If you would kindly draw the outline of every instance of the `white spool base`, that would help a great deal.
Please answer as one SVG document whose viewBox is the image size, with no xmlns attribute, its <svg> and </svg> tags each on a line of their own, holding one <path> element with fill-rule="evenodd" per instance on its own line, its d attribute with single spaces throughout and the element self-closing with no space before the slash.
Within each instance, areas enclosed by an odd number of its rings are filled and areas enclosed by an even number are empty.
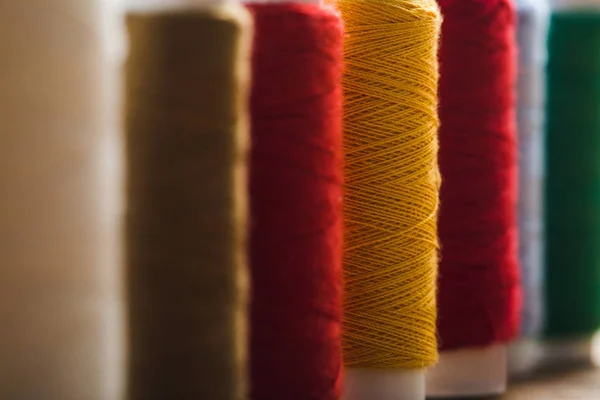
<svg viewBox="0 0 600 400">
<path fill-rule="evenodd" d="M 425 400 L 425 374 L 423 370 L 391 369 L 355 369 L 349 368 L 344 373 L 344 391 L 343 400 Z"/>
<path fill-rule="evenodd" d="M 545 366 L 551 367 L 557 365 L 572 364 L 589 364 L 595 361 L 597 350 L 598 335 L 589 335 L 589 336 L 578 338 L 554 340 L 549 340 L 543 343 L 543 361 Z"/>
<path fill-rule="evenodd" d="M 506 389 L 507 373 L 506 369 L 507 357 L 507 346 L 503 344 L 482 348 L 470 348 L 444 352 L 440 353 L 439 363 L 428 371 L 426 377 L 427 397 L 469 397 L 495 395 L 503 393 Z"/>
<path fill-rule="evenodd" d="M 508 348 L 508 376 L 511 378 L 516 378 L 525 376 L 533 372 L 541 363 L 543 352 L 543 347 L 539 342 L 533 339 L 523 338 L 513 343 L 510 344 Z"/>
</svg>

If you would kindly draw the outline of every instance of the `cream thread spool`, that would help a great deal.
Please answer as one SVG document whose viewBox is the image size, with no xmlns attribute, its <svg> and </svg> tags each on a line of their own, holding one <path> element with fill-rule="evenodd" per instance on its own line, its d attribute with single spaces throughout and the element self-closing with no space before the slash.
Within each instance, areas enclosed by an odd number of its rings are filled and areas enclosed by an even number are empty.
<svg viewBox="0 0 600 400">
<path fill-rule="evenodd" d="M 592 363 L 596 365 L 600 365 L 600 332 L 593 333 L 595 334 L 578 337 L 560 339 L 548 340 L 541 344 L 542 348 L 541 363 L 549 365 L 564 364 L 571 364 Z M 582 11 L 588 11 L 600 12 L 600 0 L 549 0 L 551 13 L 557 12 Z"/>
<path fill-rule="evenodd" d="M 0 210 L 2 237 L 0 285 L 0 324 L 4 327 L 0 333 L 0 398 L 15 399 L 79 400 L 114 399 L 119 397 L 118 323 L 119 319 L 117 288 L 118 272 L 118 155 L 116 135 L 105 123 L 104 106 L 106 73 L 103 23 L 112 19 L 108 2 L 94 0 L 75 2 L 65 0 L 45 1 L 38 0 L 25 2 L 0 1 L 0 45 L 6 56 L 0 66 L 0 183 L 3 193 Z"/>
</svg>

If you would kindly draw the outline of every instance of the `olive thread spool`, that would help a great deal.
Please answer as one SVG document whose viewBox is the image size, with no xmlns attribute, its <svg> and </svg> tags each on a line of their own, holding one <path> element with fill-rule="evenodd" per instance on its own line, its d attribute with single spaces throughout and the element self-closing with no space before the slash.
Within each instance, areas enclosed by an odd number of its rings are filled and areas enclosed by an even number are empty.
<svg viewBox="0 0 600 400">
<path fill-rule="evenodd" d="M 245 249 L 247 221 L 247 202 L 246 183 L 249 136 L 247 116 L 248 108 L 250 20 L 246 11 L 240 4 L 224 2 L 171 1 L 133 4 L 126 15 L 130 44 L 125 70 L 125 125 L 127 178 L 126 201 L 127 290 L 128 308 L 128 397 L 132 399 L 200 398 L 231 400 L 244 398 L 246 392 L 247 312 L 247 267 Z"/>
</svg>

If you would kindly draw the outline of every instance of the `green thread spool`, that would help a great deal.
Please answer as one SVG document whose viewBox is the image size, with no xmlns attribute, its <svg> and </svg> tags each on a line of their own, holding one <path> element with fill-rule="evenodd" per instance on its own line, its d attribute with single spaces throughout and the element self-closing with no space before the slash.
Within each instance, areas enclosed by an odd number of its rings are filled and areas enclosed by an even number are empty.
<svg viewBox="0 0 600 400">
<path fill-rule="evenodd" d="M 545 195 L 546 235 L 546 282 L 545 295 L 547 311 L 545 334 L 548 339 L 575 339 L 590 336 L 600 327 L 600 10 L 557 10 L 552 14 L 549 40 L 549 57 L 547 81 L 547 118 L 546 163 L 547 178 Z"/>
</svg>

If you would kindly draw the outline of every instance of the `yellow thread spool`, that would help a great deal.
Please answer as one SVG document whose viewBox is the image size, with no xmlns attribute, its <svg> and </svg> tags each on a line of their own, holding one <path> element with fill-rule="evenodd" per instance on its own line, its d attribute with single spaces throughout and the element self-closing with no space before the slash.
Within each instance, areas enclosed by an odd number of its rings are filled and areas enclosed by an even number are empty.
<svg viewBox="0 0 600 400">
<path fill-rule="evenodd" d="M 435 363 L 437 356 L 436 329 L 436 294 L 435 289 L 439 248 L 436 229 L 440 178 L 437 163 L 438 133 L 437 99 L 438 70 L 437 51 L 441 20 L 437 3 L 433 0 L 338 0 L 336 4 L 342 15 L 346 26 L 344 90 L 345 99 L 344 132 L 346 167 L 345 216 L 346 221 L 344 270 L 345 278 L 344 353 L 345 365 L 352 369 L 392 369 L 422 369 Z M 354 391 L 362 391 L 353 385 L 347 388 L 347 398 L 360 398 Z M 372 388 L 384 398 L 388 396 L 372 384 Z"/>
</svg>

